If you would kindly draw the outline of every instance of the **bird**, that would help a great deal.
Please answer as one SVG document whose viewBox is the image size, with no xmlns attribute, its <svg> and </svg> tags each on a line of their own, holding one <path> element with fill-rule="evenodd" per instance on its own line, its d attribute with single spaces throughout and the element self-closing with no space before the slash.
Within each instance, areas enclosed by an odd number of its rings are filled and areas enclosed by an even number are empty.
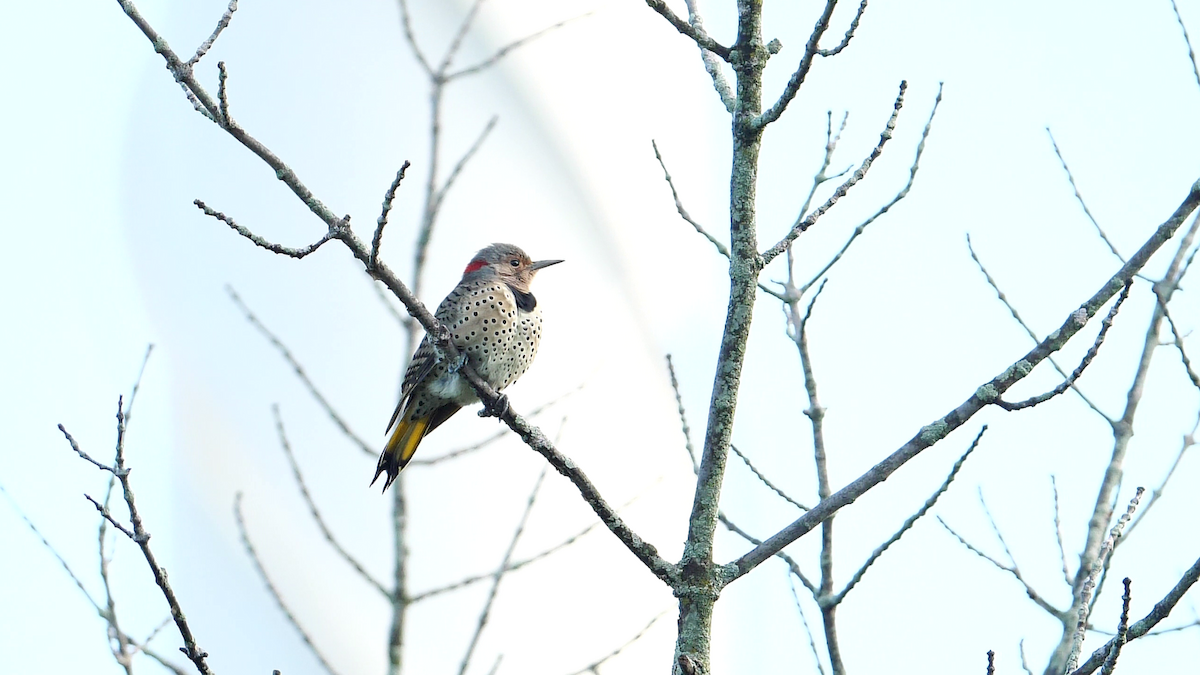
<svg viewBox="0 0 1200 675">
<path fill-rule="evenodd" d="M 388 439 L 379 459 L 371 486 L 385 473 L 384 493 L 411 459 L 423 438 L 464 407 L 480 400 L 460 370 L 467 361 L 476 373 L 499 392 L 510 385 L 526 372 L 537 353 L 542 333 L 542 310 L 529 286 L 538 271 L 564 261 L 552 260 L 532 261 L 523 250 L 513 244 L 495 243 L 478 251 L 466 266 L 460 281 L 436 309 L 435 317 L 448 331 L 461 357 L 456 361 L 439 355 L 429 335 L 425 336 L 413 356 L 404 376 L 399 401 L 388 425 Z M 507 401 L 502 394 L 501 410 L 505 409 Z"/>
</svg>

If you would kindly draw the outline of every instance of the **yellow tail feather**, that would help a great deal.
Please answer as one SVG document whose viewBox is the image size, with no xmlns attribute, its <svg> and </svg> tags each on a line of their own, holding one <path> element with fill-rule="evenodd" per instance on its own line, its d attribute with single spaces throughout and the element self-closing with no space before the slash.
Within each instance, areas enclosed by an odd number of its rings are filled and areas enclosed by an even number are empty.
<svg viewBox="0 0 1200 675">
<path fill-rule="evenodd" d="M 417 447 L 429 429 L 431 417 L 412 417 L 412 411 L 408 410 L 398 422 L 379 459 L 375 476 L 372 482 L 372 486 L 380 475 L 386 472 L 387 476 L 382 490 L 386 491 L 412 457 Z"/>
</svg>

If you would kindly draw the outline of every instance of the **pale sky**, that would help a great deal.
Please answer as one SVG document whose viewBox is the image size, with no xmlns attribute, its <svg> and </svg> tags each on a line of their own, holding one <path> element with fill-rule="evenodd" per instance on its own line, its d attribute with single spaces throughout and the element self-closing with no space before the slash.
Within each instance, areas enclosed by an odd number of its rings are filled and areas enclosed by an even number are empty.
<svg viewBox="0 0 1200 675">
<path fill-rule="evenodd" d="M 277 403 L 315 498 L 345 543 L 377 577 L 390 578 L 390 500 L 366 488 L 375 461 L 350 445 L 225 293 L 230 284 L 300 359 L 309 375 L 363 438 L 381 444 L 404 356 L 402 334 L 357 264 L 336 243 L 299 262 L 261 251 L 191 205 L 197 197 L 265 237 L 295 247 L 318 239 L 324 228 L 261 162 L 193 110 L 151 47 L 113 1 L 14 4 L 3 22 L 0 199 L 6 207 L 0 372 L 0 483 L 97 596 L 96 514 L 81 494 L 101 495 L 105 477 L 72 454 L 55 426 L 61 422 L 96 458 L 111 459 L 116 396 L 129 391 L 148 343 L 155 345 L 132 420 L 127 457 L 148 530 L 215 671 L 322 673 L 263 588 L 237 538 L 231 502 L 239 490 L 254 543 L 292 608 L 339 673 L 383 673 L 389 608 L 325 544 L 307 514 L 277 442 L 270 406 Z M 901 79 L 910 85 L 894 138 L 867 178 L 797 243 L 798 276 L 816 271 L 856 226 L 902 187 L 940 82 L 943 96 L 911 195 L 873 225 L 832 273 L 810 327 L 835 489 L 845 485 L 1024 354 L 1032 345 L 970 261 L 964 235 L 1036 332 L 1051 332 L 1119 266 L 1079 207 L 1045 130 L 1050 127 L 1092 212 L 1122 255 L 1134 251 L 1175 208 L 1200 174 L 1200 86 L 1170 2 L 923 2 L 871 4 L 845 53 L 816 63 L 800 95 L 765 136 L 758 195 L 761 248 L 786 233 L 821 160 L 827 111 L 850 116 L 832 165 L 855 166 L 878 140 Z M 459 59 L 466 66 L 510 41 L 566 18 L 593 12 L 510 54 L 495 70 L 454 83 L 446 100 L 444 172 L 494 113 L 500 122 L 450 194 L 433 241 L 422 300 L 436 305 L 474 251 L 495 240 L 519 244 L 534 258 L 566 258 L 536 280 L 547 333 L 535 366 L 508 394 L 520 413 L 583 385 L 583 389 L 537 421 L 594 481 L 632 526 L 670 559 L 679 559 L 693 482 L 662 357 L 674 355 L 695 444 L 700 445 L 727 294 L 724 260 L 678 216 L 650 144 L 656 140 L 687 209 L 717 237 L 728 240 L 729 123 L 693 45 L 640 2 L 489 0 Z M 982 492 L 1027 580 L 1059 606 L 1069 602 L 1054 536 L 1050 475 L 1057 478 L 1067 556 L 1073 570 L 1112 439 L 1108 426 L 1070 393 L 1029 412 L 986 411 L 837 516 L 837 586 L 930 495 L 985 421 L 991 430 L 939 505 L 869 571 L 838 613 L 842 650 L 850 672 L 982 672 L 991 648 L 1003 673 L 1019 672 L 1019 641 L 1039 673 L 1059 630 L 1010 577 L 961 547 L 932 517 L 940 516 L 988 553 L 1003 555 L 978 501 Z M 382 254 L 405 278 L 428 166 L 427 93 L 390 0 L 331 3 L 246 0 L 197 74 L 215 92 L 217 60 L 227 61 L 234 118 L 283 158 L 324 202 L 369 237 L 386 186 L 404 159 L 414 162 L 397 200 Z M 469 673 L 486 673 L 499 653 L 502 673 L 572 673 L 667 614 L 602 672 L 663 673 L 670 665 L 676 609 L 672 595 L 602 528 L 556 556 L 507 577 Z M 472 458 L 405 472 L 412 515 L 411 582 L 416 591 L 496 568 L 543 461 L 511 437 Z M 116 672 L 102 621 L 6 499 L 0 511 L 0 672 Z M 733 441 L 765 472 L 803 503 L 817 501 L 801 371 L 776 300 L 760 294 Z M 714 672 L 816 672 L 782 566 L 770 561 L 724 591 L 714 624 Z M 1153 514 L 1118 554 L 1094 622 L 1115 627 L 1121 576 L 1134 579 L 1133 616 L 1141 618 L 1200 554 L 1192 516 L 1200 509 L 1200 464 L 1186 454 Z M 1160 483 L 1196 418 L 1197 398 L 1173 349 L 1157 351 L 1118 499 Z M 478 587 L 412 609 L 405 655 L 408 673 L 456 672 L 485 592 Z M 1119 415 L 1154 298 L 1140 281 L 1081 386 L 1109 415 Z M 517 556 L 530 556 L 594 522 L 568 481 L 549 474 Z M 124 627 L 145 636 L 167 613 L 133 544 L 118 539 L 112 581 Z M 721 507 L 745 528 L 765 537 L 797 516 L 732 458 Z M 772 102 L 799 59 L 818 5 L 767 1 L 764 36 L 784 44 L 768 68 L 765 100 Z M 144 1 L 137 6 L 178 52 L 188 54 L 210 33 L 225 3 Z M 1132 643 L 1121 656 L 1128 672 L 1162 672 L 1197 653 L 1200 629 Z M 412 0 L 418 41 L 440 55 L 466 5 Z M 494 433 L 497 424 L 465 411 L 424 442 L 427 458 Z M 708 30 L 726 44 L 733 40 L 732 2 L 703 4 Z M 1171 309 L 1183 333 L 1196 328 L 1199 306 L 1187 280 Z M 1014 393 L 1024 397 L 1055 386 L 1059 376 L 1044 365 Z M 788 549 L 815 576 L 817 538 L 811 534 Z M 1071 369 L 1095 335 L 1091 326 L 1062 355 Z M 749 548 L 724 532 L 716 556 L 726 562 Z M 839 38 L 857 6 L 844 2 L 825 41 Z M 1181 1 L 1179 12 L 1200 37 L 1200 3 Z M 1197 620 L 1193 591 L 1166 625 Z M 1169 244 L 1146 269 L 1156 279 L 1174 249 Z M 152 644 L 177 655 L 170 627 Z M 763 278 L 785 275 L 778 261 Z M 821 620 L 806 597 L 808 622 Z"/>
</svg>

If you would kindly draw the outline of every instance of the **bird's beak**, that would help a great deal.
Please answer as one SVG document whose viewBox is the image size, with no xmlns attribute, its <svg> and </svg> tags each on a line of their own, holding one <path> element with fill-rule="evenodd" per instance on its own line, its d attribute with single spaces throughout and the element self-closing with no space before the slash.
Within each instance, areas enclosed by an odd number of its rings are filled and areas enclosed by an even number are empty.
<svg viewBox="0 0 1200 675">
<path fill-rule="evenodd" d="M 538 261 L 532 263 L 530 267 L 531 270 L 535 271 L 563 262 L 563 260 L 544 260 Z"/>
</svg>

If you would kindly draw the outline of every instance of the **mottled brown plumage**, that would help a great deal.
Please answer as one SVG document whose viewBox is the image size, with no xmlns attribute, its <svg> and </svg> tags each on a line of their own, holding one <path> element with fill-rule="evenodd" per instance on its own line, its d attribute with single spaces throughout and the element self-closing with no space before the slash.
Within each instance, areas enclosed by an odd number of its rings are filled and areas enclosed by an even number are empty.
<svg viewBox="0 0 1200 675">
<path fill-rule="evenodd" d="M 528 368 L 536 354 L 541 336 L 541 310 L 530 290 L 530 284 L 537 271 L 561 260 L 533 261 L 519 248 L 510 244 L 493 244 L 478 252 L 467 266 L 460 282 L 442 302 L 434 315 L 450 332 L 455 346 L 481 377 L 497 390 L 502 390 L 517 380 Z M 383 490 L 388 488 L 411 458 L 421 440 L 461 408 L 479 400 L 467 381 L 458 372 L 457 363 L 439 356 L 427 335 L 413 356 L 403 382 L 400 400 L 389 424 L 389 439 L 380 457 L 372 484 L 383 474 L 387 474 Z"/>
</svg>

